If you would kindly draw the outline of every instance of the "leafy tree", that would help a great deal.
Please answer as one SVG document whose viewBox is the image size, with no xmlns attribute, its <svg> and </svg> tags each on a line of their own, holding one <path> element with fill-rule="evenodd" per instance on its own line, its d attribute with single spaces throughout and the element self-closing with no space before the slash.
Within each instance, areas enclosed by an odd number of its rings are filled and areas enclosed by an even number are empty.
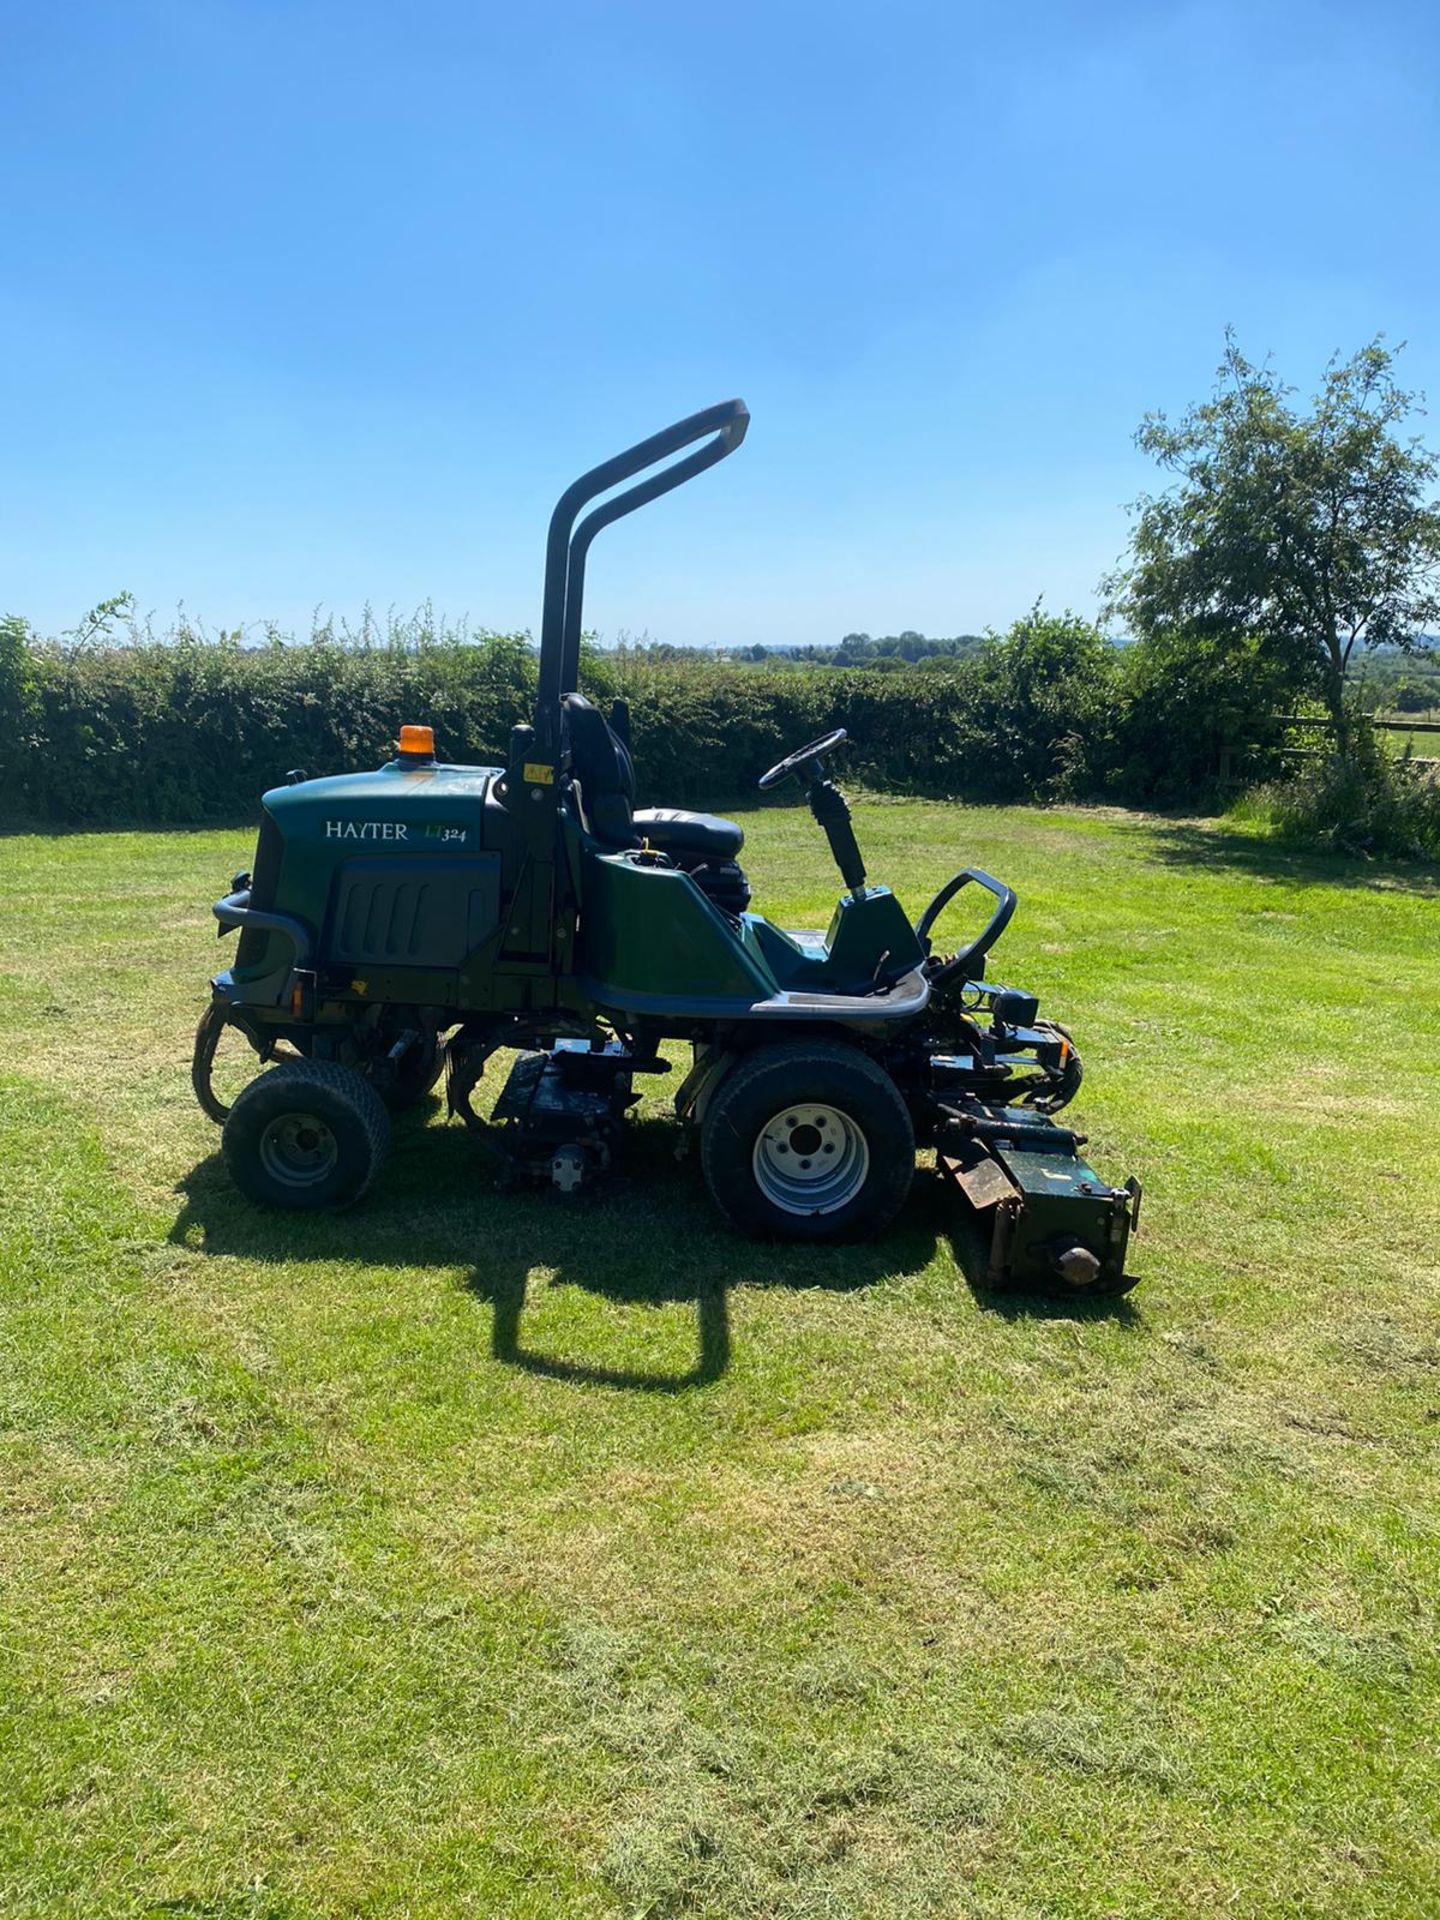
<svg viewBox="0 0 1440 1920">
<path fill-rule="evenodd" d="M 1425 647 L 1425 629 L 1440 620 L 1440 503 L 1426 497 L 1440 467 L 1440 458 L 1402 432 L 1418 400 L 1394 381 L 1394 354 L 1378 338 L 1347 360 L 1333 359 L 1309 407 L 1299 407 L 1272 367 L 1247 362 L 1231 332 L 1213 396 L 1172 424 L 1162 413 L 1146 416 L 1136 443 L 1178 478 L 1169 491 L 1137 500 L 1129 564 L 1106 582 L 1111 606 L 1140 636 L 1174 633 L 1222 656 L 1254 636 L 1266 657 L 1281 667 L 1294 694 L 1319 695 L 1328 710 L 1342 752 L 1352 739 L 1345 680 L 1357 649 L 1387 645 L 1411 652 Z"/>
<path fill-rule="evenodd" d="M 1425 713 L 1440 704 L 1440 678 L 1425 679 L 1417 677 L 1401 679 L 1396 683 L 1393 694 L 1393 704 L 1396 711 L 1403 714 L 1416 714 Z"/>
</svg>

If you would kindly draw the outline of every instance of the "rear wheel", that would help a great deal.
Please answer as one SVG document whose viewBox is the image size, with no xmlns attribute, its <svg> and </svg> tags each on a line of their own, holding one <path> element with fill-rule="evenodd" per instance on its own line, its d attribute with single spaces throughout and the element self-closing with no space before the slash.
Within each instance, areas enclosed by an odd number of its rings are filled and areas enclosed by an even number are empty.
<svg viewBox="0 0 1440 1920">
<path fill-rule="evenodd" d="M 389 1116 L 377 1093 L 353 1070 L 328 1061 L 301 1059 L 263 1073 L 239 1094 L 223 1127 L 222 1150 L 235 1183 L 252 1201 L 302 1212 L 338 1208 L 357 1202 L 370 1188 L 383 1165 L 389 1148 Z"/>
<path fill-rule="evenodd" d="M 391 1112 L 401 1112 L 413 1106 L 433 1090 L 445 1068 L 445 1043 L 443 1038 L 430 1030 L 425 1030 L 411 1044 L 397 1065 L 389 1066 L 385 1055 L 381 1054 L 381 1069 L 375 1072 L 374 1084 L 378 1093 Z M 383 1033 L 386 1050 L 400 1038 L 400 1032 L 387 1029 Z"/>
<path fill-rule="evenodd" d="M 909 1111 L 890 1077 L 863 1053 L 841 1042 L 815 1041 L 768 1046 L 748 1055 L 724 1080 L 710 1102 L 701 1131 L 701 1167 L 715 1202 L 733 1225 L 751 1236 L 813 1241 L 861 1238 L 882 1230 L 901 1209 L 913 1179 L 915 1142 Z"/>
</svg>

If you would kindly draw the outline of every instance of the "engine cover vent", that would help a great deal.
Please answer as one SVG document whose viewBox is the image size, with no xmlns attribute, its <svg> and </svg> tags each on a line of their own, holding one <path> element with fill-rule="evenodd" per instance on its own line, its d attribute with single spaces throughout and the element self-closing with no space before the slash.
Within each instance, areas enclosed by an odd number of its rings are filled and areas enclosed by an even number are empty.
<svg viewBox="0 0 1440 1920">
<path fill-rule="evenodd" d="M 493 932 L 499 920 L 500 856 L 482 855 L 460 860 L 423 861 L 393 856 L 348 862 L 339 872 L 326 958 L 339 962 L 454 969 Z"/>
</svg>

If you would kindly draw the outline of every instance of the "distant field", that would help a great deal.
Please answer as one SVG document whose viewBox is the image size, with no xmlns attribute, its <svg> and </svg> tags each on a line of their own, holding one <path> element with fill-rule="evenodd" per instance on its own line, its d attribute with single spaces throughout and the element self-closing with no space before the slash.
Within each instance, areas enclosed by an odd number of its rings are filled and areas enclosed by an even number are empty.
<svg viewBox="0 0 1440 1920">
<path fill-rule="evenodd" d="M 1440 731 L 1397 730 L 1385 732 L 1382 737 L 1388 749 L 1398 756 L 1408 752 L 1418 759 L 1427 759 L 1440 762 Z"/>
<path fill-rule="evenodd" d="M 1010 878 L 1022 904 L 994 968 L 1075 1028 L 1088 1068 L 1076 1112 L 1101 1170 L 1147 1183 L 1132 1300 L 1092 1314 L 972 1290 L 942 1197 L 927 1180 L 886 1242 L 837 1253 L 756 1248 L 729 1237 L 651 1118 L 637 1128 L 633 1177 L 592 1202 L 502 1194 L 439 1107 L 402 1125 L 383 1186 L 355 1215 L 308 1222 L 255 1214 L 232 1194 L 186 1083 L 189 1039 L 219 948 L 207 906 L 252 852 L 244 833 L 0 838 L 0 1503 L 0 1913 L 26 1920 L 308 1920 L 317 1915 L 502 1920 L 919 1920 L 1210 1916 L 1411 1920 L 1440 1911 L 1437 1613 L 1440 1609 L 1440 903 L 1433 877 L 1284 855 L 1237 832 L 1125 815 L 859 805 L 868 864 L 912 907 L 965 860 Z M 796 808 L 745 818 L 758 901 L 789 925 L 823 924 L 837 887 L 809 816 Z"/>
</svg>

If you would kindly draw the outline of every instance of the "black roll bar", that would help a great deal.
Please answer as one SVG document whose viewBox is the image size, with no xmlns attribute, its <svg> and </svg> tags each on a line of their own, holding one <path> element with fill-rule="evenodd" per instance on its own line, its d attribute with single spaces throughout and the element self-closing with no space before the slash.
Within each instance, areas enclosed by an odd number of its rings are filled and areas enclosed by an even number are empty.
<svg viewBox="0 0 1440 1920">
<path fill-rule="evenodd" d="M 574 690 L 577 681 L 586 553 L 602 528 L 698 475 L 736 450 L 744 439 L 750 418 L 744 401 L 735 399 L 710 407 L 667 428 L 585 473 L 563 492 L 552 514 L 547 539 L 536 726 L 536 741 L 547 759 L 558 753 L 560 704 L 565 693 Z M 706 445 L 607 502 L 576 525 L 577 516 L 588 502 L 698 440 L 706 440 Z"/>
</svg>

